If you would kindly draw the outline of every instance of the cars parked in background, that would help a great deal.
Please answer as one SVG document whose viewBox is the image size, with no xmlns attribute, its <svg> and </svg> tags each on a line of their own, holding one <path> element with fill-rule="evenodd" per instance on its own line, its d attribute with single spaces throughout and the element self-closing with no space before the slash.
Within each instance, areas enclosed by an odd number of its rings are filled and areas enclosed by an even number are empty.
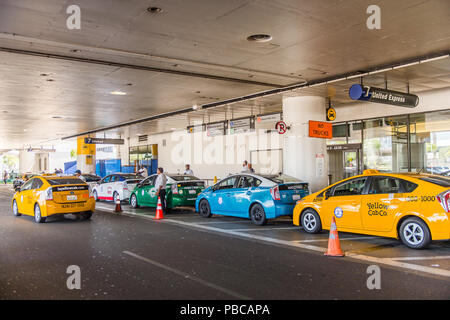
<svg viewBox="0 0 450 320">
<path fill-rule="evenodd" d="M 103 200 L 115 201 L 119 200 L 121 201 L 125 201 L 129 200 L 131 193 L 135 187 L 140 181 L 145 178 L 141 175 L 137 174 L 121 173 L 116 173 L 108 175 L 95 184 L 92 188 L 92 192 L 94 197 L 96 201 Z"/>
<path fill-rule="evenodd" d="M 208 188 L 198 196 L 195 204 L 196 210 L 202 217 L 210 217 L 215 214 L 247 218 L 251 219 L 254 224 L 258 225 L 262 225 L 266 224 L 267 220 L 286 215 L 292 215 L 293 210 L 297 200 L 302 198 L 309 194 L 309 183 L 300 180 L 283 174 L 277 175 L 246 174 L 242 173 L 229 176 Z"/>
<path fill-rule="evenodd" d="M 25 173 L 23 174 L 19 174 L 13 181 L 13 188 L 15 191 L 19 190 L 22 185 L 31 178 L 37 175 L 38 174 L 29 173 Z"/>
<path fill-rule="evenodd" d="M 294 225 L 302 226 L 307 233 L 317 233 L 324 229 L 330 229 L 332 216 L 335 216 L 337 226 L 339 231 L 365 234 L 385 237 L 400 238 L 403 243 L 410 248 L 421 249 L 429 245 L 432 240 L 450 240 L 450 178 L 436 175 L 413 173 L 381 173 L 376 170 L 365 170 L 363 174 L 343 180 L 304 198 L 298 202 L 294 210 L 293 221 Z"/>
<path fill-rule="evenodd" d="M 95 185 L 100 181 L 101 181 L 101 177 L 94 174 L 82 174 L 82 176 L 87 184 L 93 187 Z"/>
<path fill-rule="evenodd" d="M 205 189 L 205 182 L 197 177 L 191 175 L 169 174 L 165 174 L 167 178 L 166 189 L 166 204 L 168 209 L 181 206 L 194 206 L 198 195 Z M 155 174 L 150 176 L 138 184 L 131 195 L 130 202 L 131 206 L 135 208 L 141 206 L 156 207 L 158 198 L 156 195 L 156 191 L 154 186 L 157 174 Z"/>
<path fill-rule="evenodd" d="M 20 190 L 15 193 L 12 200 L 12 211 L 15 216 L 27 215 L 34 216 L 35 222 L 40 223 L 45 222 L 47 217 L 59 214 L 79 214 L 88 219 L 91 217 L 95 209 L 95 200 L 90 195 L 88 185 L 81 180 L 75 177 L 59 177 L 55 175 L 50 175 L 46 176 L 35 176 L 24 183 Z"/>
</svg>

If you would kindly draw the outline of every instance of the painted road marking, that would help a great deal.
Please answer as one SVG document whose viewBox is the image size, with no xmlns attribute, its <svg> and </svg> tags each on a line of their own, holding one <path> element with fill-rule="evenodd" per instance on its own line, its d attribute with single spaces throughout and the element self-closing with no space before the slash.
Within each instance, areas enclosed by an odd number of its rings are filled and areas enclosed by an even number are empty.
<svg viewBox="0 0 450 320">
<path fill-rule="evenodd" d="M 207 281 L 201 279 L 191 275 L 168 266 L 141 256 L 129 251 L 123 251 L 123 253 L 130 256 L 135 258 L 153 265 L 160 268 L 178 275 L 184 278 L 201 284 L 202 285 L 209 287 L 229 295 L 238 299 L 247 300 L 251 300 L 251 298 L 240 294 L 233 291 Z"/>
<path fill-rule="evenodd" d="M 423 260 L 431 260 L 446 259 L 450 259 L 450 256 L 432 256 L 430 257 L 406 257 L 390 258 L 393 260 L 402 261 L 406 261 Z"/>
<path fill-rule="evenodd" d="M 275 227 L 269 228 L 271 227 L 265 228 L 260 228 L 254 227 L 256 228 L 238 229 L 231 229 L 229 230 L 238 231 L 262 231 L 279 230 L 288 230 L 297 229 L 297 227 Z"/>
<path fill-rule="evenodd" d="M 319 252 L 325 252 L 325 248 L 304 243 L 301 243 L 283 240 L 257 235 L 231 230 L 224 229 L 175 220 L 169 219 L 164 219 L 157 222 L 166 222 L 174 224 L 187 226 L 189 227 L 222 233 L 255 240 L 260 240 L 265 242 L 272 243 Z M 382 264 L 394 267 L 436 275 L 450 278 L 450 270 L 447 270 L 412 264 L 394 260 L 391 258 L 380 258 L 354 253 L 347 253 L 346 257 L 366 262 Z M 125 212 L 132 216 L 136 216 L 148 219 L 153 220 L 153 217 L 140 215 L 129 212 Z"/>
<path fill-rule="evenodd" d="M 329 241 L 329 239 L 327 238 L 324 238 L 320 239 L 316 239 L 298 240 L 294 240 L 290 242 L 294 242 L 303 243 L 315 242 L 319 242 L 324 241 L 322 242 Z M 375 237 L 363 237 L 345 238 L 340 238 L 342 237 L 338 238 L 343 241 L 359 240 L 363 240 L 376 239 Z"/>
</svg>

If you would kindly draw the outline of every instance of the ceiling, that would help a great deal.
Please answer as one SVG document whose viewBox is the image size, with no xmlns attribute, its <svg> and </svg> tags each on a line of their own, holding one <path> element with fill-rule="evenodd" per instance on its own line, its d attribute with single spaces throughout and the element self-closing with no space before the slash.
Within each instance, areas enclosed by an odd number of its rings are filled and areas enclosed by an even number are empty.
<svg viewBox="0 0 450 320">
<path fill-rule="evenodd" d="M 227 0 L 159 1 L 121 0 L 75 1 L 41 0 L 0 0 L 0 149 L 40 144 L 68 135 L 192 106 L 226 99 L 297 83 L 322 79 L 450 50 L 450 2 L 446 0 L 420 0 L 376 1 L 381 9 L 381 30 L 369 30 L 366 26 L 366 10 L 372 1 L 358 0 Z M 404 90 L 409 81 L 411 93 L 449 86 L 449 59 L 447 59 L 388 72 L 388 88 Z M 195 113 L 204 119 L 225 116 L 225 110 L 232 115 L 258 113 L 254 110 L 271 111 L 281 108 L 281 96 L 235 105 Z M 296 94 L 303 92 L 331 96 L 338 103 L 347 101 L 346 93 L 350 80 L 331 85 L 300 90 Z M 81 30 L 69 30 L 66 26 L 66 7 L 75 3 L 81 7 Z M 160 121 L 155 131 L 186 125 L 196 114 L 176 116 L 176 122 Z M 253 43 L 245 40 L 250 34 L 270 33 L 274 40 L 264 43 Z M 384 73 L 364 79 L 384 86 Z M 146 11 L 149 6 L 161 7 L 163 12 L 156 14 Z M 112 95 L 112 91 L 127 92 L 124 96 Z"/>
</svg>

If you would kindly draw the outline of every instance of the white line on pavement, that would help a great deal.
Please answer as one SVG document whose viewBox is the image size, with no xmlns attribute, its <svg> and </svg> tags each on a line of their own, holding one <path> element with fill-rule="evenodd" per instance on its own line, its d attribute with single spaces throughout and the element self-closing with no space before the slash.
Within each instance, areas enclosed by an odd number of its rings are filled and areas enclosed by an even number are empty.
<svg viewBox="0 0 450 320">
<path fill-rule="evenodd" d="M 281 230 L 298 229 L 298 227 L 262 227 L 260 228 L 256 228 L 238 229 L 231 229 L 229 230 L 238 231 L 264 231 L 277 230 Z"/>
<path fill-rule="evenodd" d="M 231 230 L 224 229 L 213 227 L 187 222 L 170 219 L 164 219 L 163 221 L 174 224 L 183 225 L 195 228 L 227 234 L 250 239 L 259 240 L 271 243 L 279 244 L 287 246 L 300 248 L 318 252 L 324 252 L 324 248 L 312 245 L 284 240 L 281 240 L 273 238 L 257 235 Z M 367 262 L 382 264 L 395 267 L 406 269 L 413 271 L 417 271 L 429 274 L 442 276 L 450 278 L 450 270 L 434 268 L 396 261 L 390 258 L 381 258 L 358 254 L 353 253 L 349 253 L 345 256 L 355 259 Z M 128 213 L 131 215 L 153 220 L 153 217 L 149 216 L 144 216 L 129 212 L 123 212 Z"/>
<path fill-rule="evenodd" d="M 390 258 L 393 260 L 402 261 L 406 261 L 423 260 L 431 260 L 446 259 L 450 259 L 450 256 L 432 256 L 430 257 L 404 257 Z"/>
<path fill-rule="evenodd" d="M 144 261 L 155 266 L 176 274 L 184 278 L 201 284 L 219 291 L 236 298 L 246 300 L 251 300 L 251 298 L 245 296 L 228 289 L 222 287 L 183 272 L 168 266 L 149 259 L 136 254 L 129 251 L 123 251 L 123 253 L 133 257 L 142 261 Z"/>
<path fill-rule="evenodd" d="M 322 242 L 329 241 L 329 239 L 327 238 L 323 238 L 319 239 L 315 239 L 299 240 L 294 240 L 290 242 L 294 242 L 303 243 L 315 242 L 319 242 L 324 241 Z M 360 240 L 376 239 L 374 238 L 376 237 L 363 237 L 345 238 L 340 238 L 342 237 L 338 238 L 342 241 Z"/>
</svg>

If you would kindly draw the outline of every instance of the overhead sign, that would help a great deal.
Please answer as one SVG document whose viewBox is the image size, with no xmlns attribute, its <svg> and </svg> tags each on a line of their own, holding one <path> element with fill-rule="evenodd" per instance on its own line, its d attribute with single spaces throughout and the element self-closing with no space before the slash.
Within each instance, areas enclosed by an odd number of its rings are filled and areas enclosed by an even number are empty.
<svg viewBox="0 0 450 320">
<path fill-rule="evenodd" d="M 378 103 L 388 104 L 398 106 L 411 108 L 415 108 L 419 103 L 419 97 L 416 95 L 401 92 L 378 88 L 367 86 L 362 86 L 359 84 L 355 84 L 350 87 L 349 91 L 349 95 L 351 99 L 356 100 L 366 101 Z"/>
<path fill-rule="evenodd" d="M 336 118 L 336 112 L 334 108 L 332 107 L 328 107 L 326 111 L 327 121 L 334 121 Z"/>
<path fill-rule="evenodd" d="M 321 138 L 330 139 L 333 137 L 332 132 L 332 125 L 331 123 L 316 121 L 309 121 L 309 137 Z"/>
<path fill-rule="evenodd" d="M 276 114 L 259 115 L 257 116 L 256 121 L 259 123 L 277 122 L 282 120 L 281 113 L 274 113 Z"/>
<path fill-rule="evenodd" d="M 85 138 L 84 139 L 84 143 L 87 144 L 110 144 L 123 145 L 124 143 L 124 139 L 116 139 L 98 138 L 93 138 L 87 137 Z"/>
<path fill-rule="evenodd" d="M 190 133 L 196 133 L 204 131 L 204 126 L 202 123 L 201 125 L 197 125 L 189 126 L 187 128 L 187 132 Z"/>
<path fill-rule="evenodd" d="M 226 135 L 227 123 L 227 121 L 220 121 L 222 122 L 218 122 L 206 124 L 207 137 L 208 136 L 213 136 Z"/>
<path fill-rule="evenodd" d="M 229 121 L 230 133 L 230 134 L 243 133 L 251 131 L 253 131 L 255 127 L 255 118 L 253 117 L 248 117 L 246 118 L 234 119 Z"/>
<path fill-rule="evenodd" d="M 287 126 L 285 122 L 281 121 L 280 121 L 276 123 L 275 128 L 279 134 L 283 134 L 286 133 L 287 129 Z"/>
</svg>

